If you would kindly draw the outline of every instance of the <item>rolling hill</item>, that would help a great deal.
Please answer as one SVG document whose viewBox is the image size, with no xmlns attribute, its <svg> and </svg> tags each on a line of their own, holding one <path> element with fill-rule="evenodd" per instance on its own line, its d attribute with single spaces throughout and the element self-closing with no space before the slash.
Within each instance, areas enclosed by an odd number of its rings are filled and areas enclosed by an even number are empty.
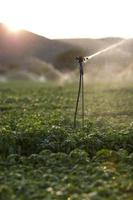
<svg viewBox="0 0 133 200">
<path fill-rule="evenodd" d="M 92 54 L 107 47 L 112 44 L 119 42 L 123 38 L 112 38 L 90 39 L 89 38 L 83 39 L 64 39 L 52 40 L 28 31 L 23 30 L 18 33 L 14 33 L 9 31 L 4 24 L 0 23 L 0 75 L 8 75 L 12 73 L 20 72 L 26 72 L 41 76 L 41 75 L 45 75 L 47 79 L 51 78 L 52 79 L 54 78 L 53 74 L 57 74 L 55 76 L 57 78 L 61 76 L 62 72 L 69 72 L 74 69 L 75 65 L 75 56 L 78 54 L 82 54 L 83 56 L 87 56 Z M 133 64 L 133 38 L 125 41 L 122 45 L 116 48 L 102 54 L 90 60 L 86 66 L 86 73 L 94 77 L 98 76 L 103 78 L 108 75 L 112 78 L 112 76 L 117 75 L 123 74 L 126 69 Z"/>
</svg>

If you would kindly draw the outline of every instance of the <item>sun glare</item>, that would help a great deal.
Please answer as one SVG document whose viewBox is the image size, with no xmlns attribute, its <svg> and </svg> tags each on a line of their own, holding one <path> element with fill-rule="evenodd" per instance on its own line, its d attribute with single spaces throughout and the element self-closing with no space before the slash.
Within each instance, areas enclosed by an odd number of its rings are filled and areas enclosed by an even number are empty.
<svg viewBox="0 0 133 200">
<path fill-rule="evenodd" d="M 14 32 L 18 32 L 23 29 L 51 38 L 61 38 L 84 37 L 92 37 L 96 38 L 103 37 L 109 37 L 113 36 L 118 37 L 124 37 L 128 38 L 133 36 L 133 29 L 131 25 L 132 23 L 133 14 L 132 9 L 133 5 L 133 1 L 129 0 L 94 0 L 66 0 L 55 0 L 57 1 L 49 0 L 26 0 L 20 1 L 16 0 L 8 1 L 10 0 L 1 1 L 0 8 L 0 22 L 7 24 L 10 31 Z"/>
<path fill-rule="evenodd" d="M 22 29 L 20 27 L 14 24 L 6 24 L 7 27 L 10 32 L 12 32 L 16 33 L 20 31 Z"/>
</svg>

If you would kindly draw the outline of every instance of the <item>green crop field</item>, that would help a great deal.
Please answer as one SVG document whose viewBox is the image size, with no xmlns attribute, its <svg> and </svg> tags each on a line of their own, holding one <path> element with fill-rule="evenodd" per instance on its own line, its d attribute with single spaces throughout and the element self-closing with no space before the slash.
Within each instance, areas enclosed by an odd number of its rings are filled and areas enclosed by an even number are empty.
<svg viewBox="0 0 133 200">
<path fill-rule="evenodd" d="M 133 86 L 129 84 L 91 84 L 85 85 L 85 125 L 83 129 L 81 126 L 81 112 L 80 106 L 77 118 L 77 129 L 73 129 L 73 122 L 77 91 L 77 84 L 63 86 L 25 82 L 1 83 L 0 86 L 0 200 L 80 200 L 133 200 Z"/>
</svg>

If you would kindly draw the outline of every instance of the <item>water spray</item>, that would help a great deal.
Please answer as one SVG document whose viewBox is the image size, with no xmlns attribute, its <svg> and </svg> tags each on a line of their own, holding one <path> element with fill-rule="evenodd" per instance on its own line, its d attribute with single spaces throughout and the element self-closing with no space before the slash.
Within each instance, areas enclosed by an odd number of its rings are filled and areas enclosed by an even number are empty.
<svg viewBox="0 0 133 200">
<path fill-rule="evenodd" d="M 97 52 L 89 56 L 84 57 L 84 61 L 86 64 L 87 60 L 93 59 L 92 58 L 97 56 L 103 53 L 115 48 L 123 44 L 127 39 L 122 39 L 121 41 L 109 46 L 108 47 Z"/>
<path fill-rule="evenodd" d="M 85 63 L 89 60 L 105 52 L 115 48 L 123 44 L 127 39 L 125 39 L 121 40 L 121 41 L 109 46 L 108 47 L 93 54 L 89 56 L 84 56 L 86 57 L 80 56 L 76 57 L 77 62 L 78 60 L 80 72 L 79 83 L 78 95 L 77 96 L 76 105 L 74 117 L 74 128 L 76 128 L 76 124 L 77 114 L 79 102 L 80 96 L 81 93 L 82 95 L 82 129 L 84 126 L 84 78 L 83 80 L 84 74 L 83 63 Z"/>
</svg>

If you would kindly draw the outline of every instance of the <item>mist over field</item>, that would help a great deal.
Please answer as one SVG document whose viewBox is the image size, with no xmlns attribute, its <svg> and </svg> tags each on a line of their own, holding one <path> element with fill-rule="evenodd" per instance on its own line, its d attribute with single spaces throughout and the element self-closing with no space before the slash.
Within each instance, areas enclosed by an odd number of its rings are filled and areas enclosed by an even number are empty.
<svg viewBox="0 0 133 200">
<path fill-rule="evenodd" d="M 127 200 L 133 200 L 133 83 L 133 39 L 127 39 L 114 37 L 95 39 L 64 39 L 52 40 L 28 31 L 22 30 L 18 32 L 12 32 L 7 29 L 4 24 L 0 24 L 0 200 L 37 200 L 41 199 L 78 200 Z M 84 76 L 83 76 L 82 63 L 84 70 Z"/>
<path fill-rule="evenodd" d="M 83 56 L 88 56 L 93 54 L 113 44 L 120 42 L 123 38 L 118 38 L 84 39 L 69 39 L 51 40 L 49 39 L 24 30 L 17 33 L 10 32 L 5 26 L 4 24 L 0 24 L 0 81 L 4 82 L 10 80 L 30 80 L 44 82 L 48 81 L 65 82 L 69 82 L 77 79 L 78 73 L 78 65 L 75 60 L 76 56 L 82 55 Z M 84 65 L 85 73 L 85 81 L 122 81 L 132 81 L 133 73 L 133 39 L 128 39 L 130 40 L 125 40 L 122 44 L 99 55 L 94 57 L 90 60 Z"/>
</svg>

